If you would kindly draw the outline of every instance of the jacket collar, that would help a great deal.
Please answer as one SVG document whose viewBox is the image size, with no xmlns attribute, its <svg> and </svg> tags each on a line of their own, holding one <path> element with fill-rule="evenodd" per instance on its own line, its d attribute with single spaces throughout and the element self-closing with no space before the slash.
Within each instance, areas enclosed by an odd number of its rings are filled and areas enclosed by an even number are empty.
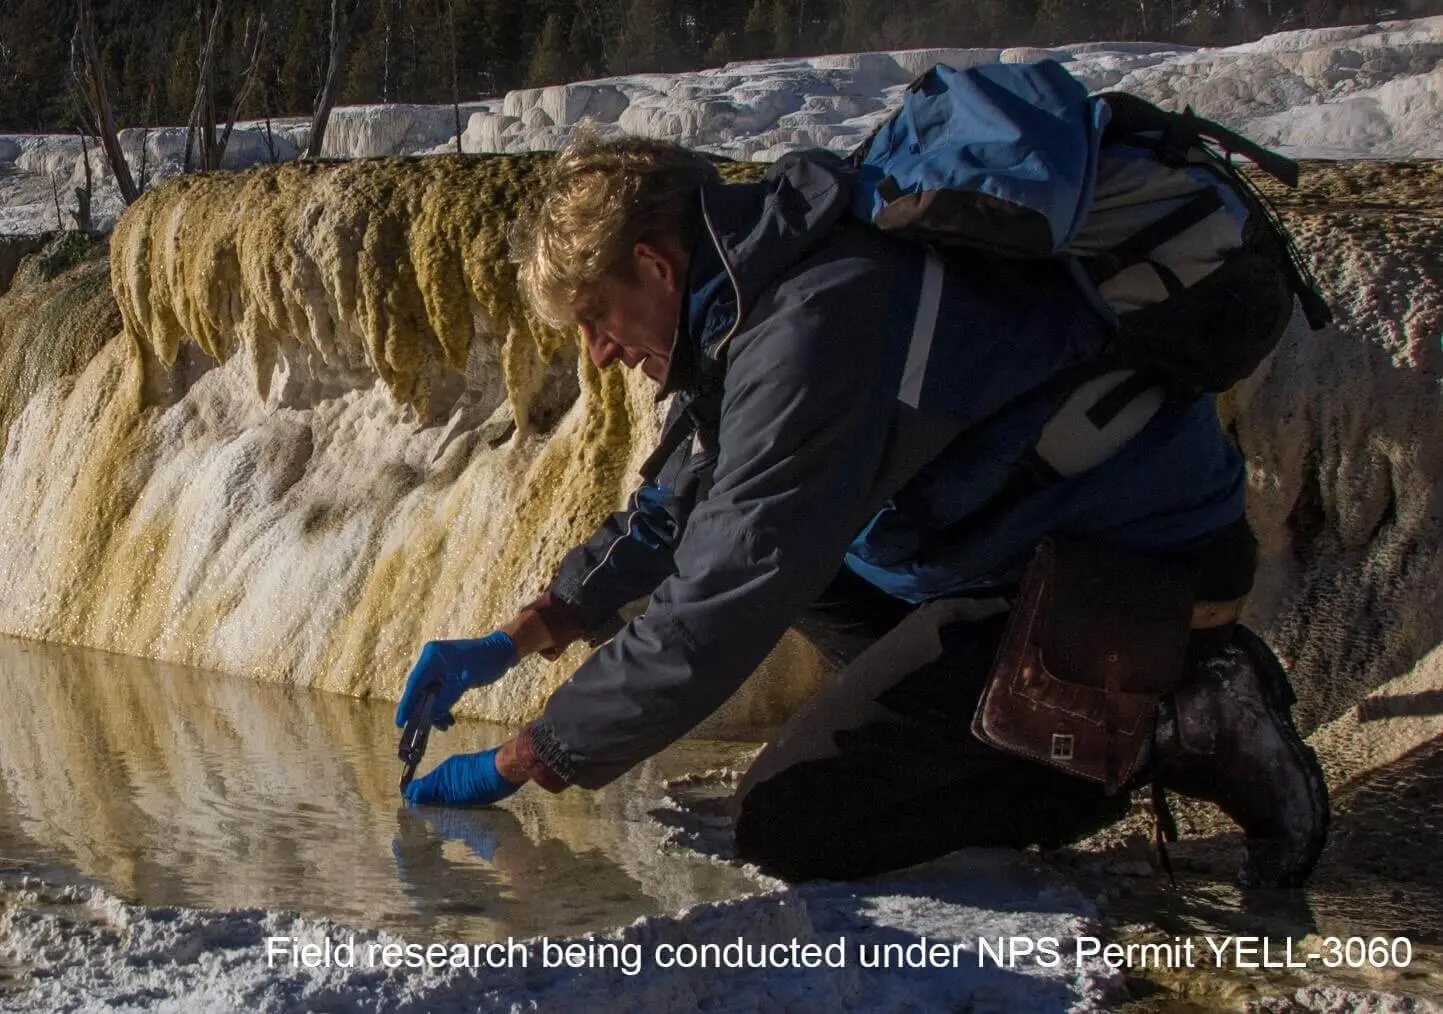
<svg viewBox="0 0 1443 1014">
<path fill-rule="evenodd" d="M 759 297 L 773 285 L 831 229 L 846 211 L 855 171 L 830 152 L 815 151 L 786 156 L 770 168 L 762 182 L 742 184 L 709 184 L 699 194 L 702 227 L 688 262 L 687 285 L 668 374 L 659 396 L 702 386 Z"/>
</svg>

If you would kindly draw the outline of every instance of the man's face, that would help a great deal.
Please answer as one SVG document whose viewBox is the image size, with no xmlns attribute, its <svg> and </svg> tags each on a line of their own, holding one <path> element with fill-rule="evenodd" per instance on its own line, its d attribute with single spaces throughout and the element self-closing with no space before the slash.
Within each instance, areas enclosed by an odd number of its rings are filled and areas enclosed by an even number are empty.
<svg viewBox="0 0 1443 1014">
<path fill-rule="evenodd" d="M 619 359 L 627 368 L 639 367 L 646 376 L 660 385 L 665 379 L 679 319 L 685 270 L 676 254 L 641 241 L 633 249 L 633 271 L 610 274 L 581 293 L 573 307 L 593 364 L 604 368 Z"/>
</svg>

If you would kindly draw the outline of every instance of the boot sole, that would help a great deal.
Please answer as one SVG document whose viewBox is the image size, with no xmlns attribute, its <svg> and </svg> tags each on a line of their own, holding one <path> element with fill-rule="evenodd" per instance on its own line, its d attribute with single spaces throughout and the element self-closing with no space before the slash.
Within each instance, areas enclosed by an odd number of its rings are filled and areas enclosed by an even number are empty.
<svg viewBox="0 0 1443 1014">
<path fill-rule="evenodd" d="M 1246 865 L 1239 875 L 1239 883 L 1245 887 L 1301 887 L 1311 873 L 1325 845 L 1331 816 L 1329 794 L 1324 776 L 1315 751 L 1305 743 L 1298 733 L 1292 717 L 1292 706 L 1296 699 L 1287 676 L 1272 650 L 1256 633 L 1240 624 L 1236 628 L 1234 644 L 1243 649 L 1254 662 L 1265 706 L 1284 731 L 1283 738 L 1306 772 L 1305 782 L 1308 789 L 1312 811 L 1320 815 L 1291 867 L 1281 879 L 1274 883 L 1253 882 Z"/>
</svg>

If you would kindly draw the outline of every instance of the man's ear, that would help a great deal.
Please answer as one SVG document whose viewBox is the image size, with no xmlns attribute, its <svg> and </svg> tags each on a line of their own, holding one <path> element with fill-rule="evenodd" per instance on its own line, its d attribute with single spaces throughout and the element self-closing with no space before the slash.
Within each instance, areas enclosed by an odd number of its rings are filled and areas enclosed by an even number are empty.
<svg viewBox="0 0 1443 1014">
<path fill-rule="evenodd" d="M 669 248 L 670 244 L 662 245 L 639 240 L 634 246 L 633 251 L 638 277 L 645 279 L 653 279 L 663 282 L 668 292 L 674 292 L 680 289 L 684 267 L 678 254 Z"/>
</svg>

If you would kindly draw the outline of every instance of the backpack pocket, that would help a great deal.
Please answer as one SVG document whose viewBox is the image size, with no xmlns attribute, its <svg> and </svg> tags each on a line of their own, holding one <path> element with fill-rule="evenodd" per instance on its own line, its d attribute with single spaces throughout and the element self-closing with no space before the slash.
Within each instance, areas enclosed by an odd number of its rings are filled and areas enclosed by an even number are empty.
<svg viewBox="0 0 1443 1014">
<path fill-rule="evenodd" d="M 1253 235 L 1225 259 L 1220 267 L 1171 298 L 1123 315 L 1113 345 L 1125 361 L 1166 377 L 1189 390 L 1222 391 L 1253 372 L 1277 344 L 1293 313 L 1293 296 L 1282 257 L 1268 250 L 1264 232 L 1252 229 Z"/>
</svg>

